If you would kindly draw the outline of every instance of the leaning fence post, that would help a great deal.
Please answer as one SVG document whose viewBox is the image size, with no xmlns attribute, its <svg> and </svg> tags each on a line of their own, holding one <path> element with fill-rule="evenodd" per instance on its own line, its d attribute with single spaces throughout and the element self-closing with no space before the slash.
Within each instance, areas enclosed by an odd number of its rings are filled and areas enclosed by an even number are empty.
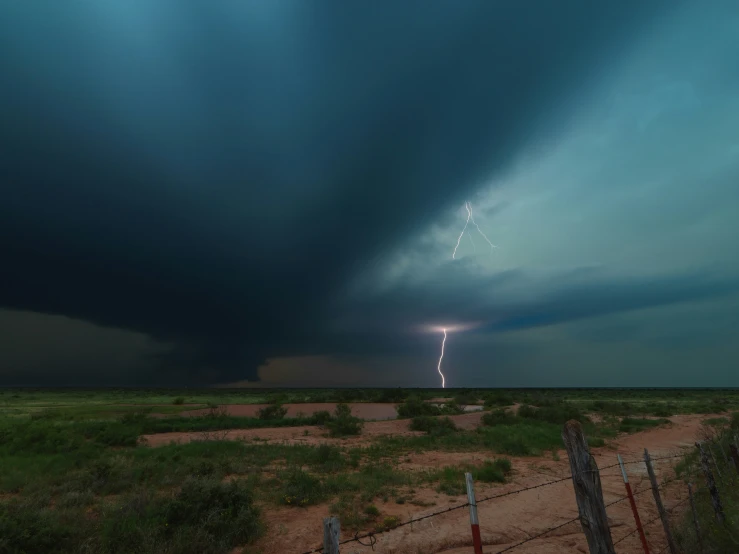
<svg viewBox="0 0 739 554">
<path fill-rule="evenodd" d="M 625 468 L 622 458 L 618 453 L 617 458 L 620 466 L 626 490 L 634 517 L 637 529 L 643 549 L 645 554 L 649 554 L 649 550 L 648 546 L 636 505 Z"/>
<path fill-rule="evenodd" d="M 648 451 L 645 447 L 644 454 L 644 458 L 651 484 L 653 494 L 658 511 L 659 516 L 662 522 L 668 545 L 668 548 L 671 554 L 678 554 L 670 528 L 668 518 L 662 502 L 656 477 Z"/>
<path fill-rule="evenodd" d="M 465 473 L 466 486 L 470 511 L 470 519 L 473 542 L 474 554 L 483 554 L 480 530 L 476 503 L 474 491 L 472 473 Z"/>
<path fill-rule="evenodd" d="M 597 466 L 589 451 L 580 423 L 575 420 L 570 420 L 563 426 L 562 437 L 568 454 L 581 525 L 587 540 L 590 554 L 615 554 L 614 548 L 603 499 L 600 477 Z"/>
<path fill-rule="evenodd" d="M 338 517 L 328 517 L 323 519 L 323 554 L 339 554 L 340 526 L 340 522 Z"/>
<path fill-rule="evenodd" d="M 699 449 L 701 464 L 707 483 L 716 517 L 719 522 L 723 523 L 725 519 L 719 494 L 710 466 L 707 455 L 700 442 L 695 442 L 697 448 Z"/>
<path fill-rule="evenodd" d="M 723 476 L 716 460 L 716 458 L 714 455 L 713 450 L 709 443 L 708 447 L 708 451 L 710 455 L 714 465 L 716 468 L 717 473 L 721 482 L 724 483 Z"/>
<path fill-rule="evenodd" d="M 699 525 L 698 521 L 697 512 L 695 505 L 693 494 L 693 490 L 692 483 L 688 483 L 688 487 L 689 499 L 691 507 L 692 513 L 696 534 L 697 541 L 701 554 L 703 554 L 703 550 L 702 539 Z"/>
<path fill-rule="evenodd" d="M 730 450 L 730 456 L 736 470 L 739 474 L 739 452 L 734 444 L 729 444 Z"/>
</svg>

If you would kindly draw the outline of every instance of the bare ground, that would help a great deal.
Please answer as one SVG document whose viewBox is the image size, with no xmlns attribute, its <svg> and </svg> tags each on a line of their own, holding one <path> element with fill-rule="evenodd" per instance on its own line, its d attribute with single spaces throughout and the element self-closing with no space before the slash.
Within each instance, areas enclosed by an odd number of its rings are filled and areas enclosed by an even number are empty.
<svg viewBox="0 0 739 554">
<path fill-rule="evenodd" d="M 326 431 L 318 426 L 303 426 L 276 428 L 250 429 L 239 429 L 219 432 L 219 436 L 231 440 L 243 440 L 247 441 L 256 440 L 262 443 L 297 444 L 315 445 L 324 443 L 345 446 L 360 446 L 372 441 L 374 437 L 387 435 L 402 436 L 422 435 L 423 433 L 408 430 L 409 420 L 387 420 L 366 422 L 361 436 L 337 439 L 328 438 Z M 214 433 L 184 432 L 173 432 L 141 436 L 143 442 L 151 446 L 159 446 L 171 443 L 185 443 L 195 440 L 200 440 Z M 466 429 L 473 429 L 478 426 L 483 412 L 473 412 L 456 416 L 450 416 L 459 428 Z"/>
<path fill-rule="evenodd" d="M 567 480 L 560 483 L 480 503 L 478 509 L 485 554 L 497 552 L 576 517 L 577 509 L 571 481 Z M 374 550 L 378 554 L 469 554 L 471 545 L 468 510 L 463 508 L 378 535 Z M 674 455 L 691 446 L 698 435 L 701 423 L 708 415 L 678 415 L 670 418 L 672 425 L 623 436 L 611 441 L 607 447 L 592 449 L 600 468 L 616 463 L 616 451 L 627 461 L 641 460 L 645 446 L 654 458 Z M 264 511 L 269 533 L 256 545 L 266 554 L 309 551 L 321 545 L 321 520 L 329 513 L 326 504 L 300 509 L 285 507 Z M 364 444 L 381 435 L 416 435 L 408 427 L 408 420 L 367 422 L 362 436 L 345 439 L 330 439 L 317 427 L 241 430 L 229 431 L 227 438 L 295 444 L 316 444 L 325 443 L 355 446 Z M 569 475 L 567 456 L 562 452 L 559 462 L 549 458 L 513 458 L 514 475 L 511 482 L 501 486 L 476 484 L 477 499 L 543 483 Z M 587 551 L 586 542 L 579 523 L 574 522 L 516 548 L 515 553 L 561 554 Z M 433 488 L 418 489 L 415 498 L 437 504 L 427 508 L 406 504 L 375 502 L 383 516 L 394 515 L 405 521 L 466 502 L 466 496 L 452 497 L 438 494 Z M 399 467 L 408 470 L 434 469 L 467 461 L 476 462 L 490 457 L 484 452 L 469 453 L 425 452 L 406 456 Z M 650 492 L 644 463 L 627 464 L 632 487 L 637 494 L 636 500 L 642 521 L 646 524 L 658 515 Z M 623 501 L 608 508 L 614 542 L 635 529 L 628 501 Z M 619 468 L 602 470 L 601 478 L 606 504 L 623 497 L 625 492 Z M 198 433 L 169 433 L 145 437 L 149 444 L 155 446 L 175 441 L 184 442 L 200 438 Z M 687 494 L 683 483 L 676 481 L 666 487 L 662 497 L 668 510 Z M 646 528 L 650 548 L 657 551 L 665 546 L 662 528 L 657 520 Z M 617 545 L 618 554 L 642 552 L 638 537 L 636 533 Z M 471 429 L 479 423 L 481 413 L 471 413 L 452 417 L 459 427 Z M 671 477 L 676 459 L 655 461 L 655 470 L 660 480 Z M 354 542 L 341 547 L 348 554 L 369 554 L 373 549 Z"/>
</svg>

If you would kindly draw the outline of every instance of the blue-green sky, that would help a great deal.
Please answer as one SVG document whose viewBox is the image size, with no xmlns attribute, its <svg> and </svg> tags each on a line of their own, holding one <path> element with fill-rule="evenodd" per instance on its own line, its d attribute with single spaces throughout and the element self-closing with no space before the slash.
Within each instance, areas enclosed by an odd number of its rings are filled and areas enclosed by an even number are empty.
<svg viewBox="0 0 739 554">
<path fill-rule="evenodd" d="M 450 386 L 738 386 L 739 268 L 733 245 L 739 223 L 739 4 L 729 0 L 683 1 L 397 2 L 118 1 L 41 4 L 0 0 L 0 122 L 0 384 L 218 384 L 253 381 L 268 385 L 439 386 L 436 365 L 442 334 L 427 329 L 462 324 L 467 330 L 449 334 L 443 368 Z M 492 251 L 473 227 L 451 256 L 466 219 L 465 202 L 470 201 L 477 225 L 498 247 Z"/>
</svg>

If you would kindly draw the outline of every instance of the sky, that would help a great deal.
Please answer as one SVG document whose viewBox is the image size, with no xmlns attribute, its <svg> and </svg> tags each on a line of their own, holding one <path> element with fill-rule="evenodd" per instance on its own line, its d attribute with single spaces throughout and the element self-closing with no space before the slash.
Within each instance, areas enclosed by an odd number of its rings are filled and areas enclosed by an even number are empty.
<svg viewBox="0 0 739 554">
<path fill-rule="evenodd" d="M 739 260 L 733 243 L 739 224 L 739 4 L 732 0 L 512 1 L 305 2 L 128 0 L 37 3 L 0 0 L 0 246 L 0 385 L 63 386 L 441 386 L 437 365 L 444 328 L 449 329 L 442 370 L 450 387 L 589 386 L 739 386 Z M 478 228 L 466 223 L 468 201 Z"/>
</svg>

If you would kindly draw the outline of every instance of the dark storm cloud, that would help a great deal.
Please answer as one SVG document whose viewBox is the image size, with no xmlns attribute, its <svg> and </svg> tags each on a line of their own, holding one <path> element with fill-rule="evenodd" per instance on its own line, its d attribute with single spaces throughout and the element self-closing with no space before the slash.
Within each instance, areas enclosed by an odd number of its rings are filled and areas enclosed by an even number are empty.
<svg viewBox="0 0 739 554">
<path fill-rule="evenodd" d="M 568 110 L 603 65 L 640 30 L 679 2 L 665 0 L 608 2 L 565 0 L 554 2 L 504 2 L 404 2 L 380 9 L 377 3 L 331 2 L 228 3 L 185 4 L 178 2 L 53 3 L 41 9 L 31 3 L 5 3 L 0 10 L 0 69 L 5 84 L 0 91 L 0 253 L 0 306 L 68 316 L 146 333 L 177 347 L 164 363 L 188 380 L 253 377 L 258 362 L 311 343 L 312 350 L 334 347 L 326 322 L 338 310 L 336 293 L 374 258 L 426 224 L 504 165 L 533 136 L 556 132 Z M 523 325 L 538 317 L 535 309 L 510 320 Z"/>
<path fill-rule="evenodd" d="M 438 328 L 458 324 L 472 324 L 468 332 L 495 333 L 540 327 L 644 309 L 726 297 L 739 291 L 739 282 L 736 278 L 706 273 L 675 274 L 636 278 L 611 276 L 591 268 L 578 269 L 557 275 L 528 275 L 522 271 L 510 271 L 487 277 L 469 275 L 463 280 L 453 278 L 452 273 L 459 273 L 458 265 L 449 265 L 446 279 L 409 287 L 396 287 L 388 292 L 372 296 L 350 304 L 350 309 L 340 320 L 340 327 L 346 331 L 343 344 L 351 344 L 349 337 L 354 336 L 360 345 L 366 343 L 366 336 L 373 336 L 372 344 L 381 349 L 400 350 L 412 344 L 425 345 L 424 329 L 417 326 L 419 321 Z"/>
</svg>

